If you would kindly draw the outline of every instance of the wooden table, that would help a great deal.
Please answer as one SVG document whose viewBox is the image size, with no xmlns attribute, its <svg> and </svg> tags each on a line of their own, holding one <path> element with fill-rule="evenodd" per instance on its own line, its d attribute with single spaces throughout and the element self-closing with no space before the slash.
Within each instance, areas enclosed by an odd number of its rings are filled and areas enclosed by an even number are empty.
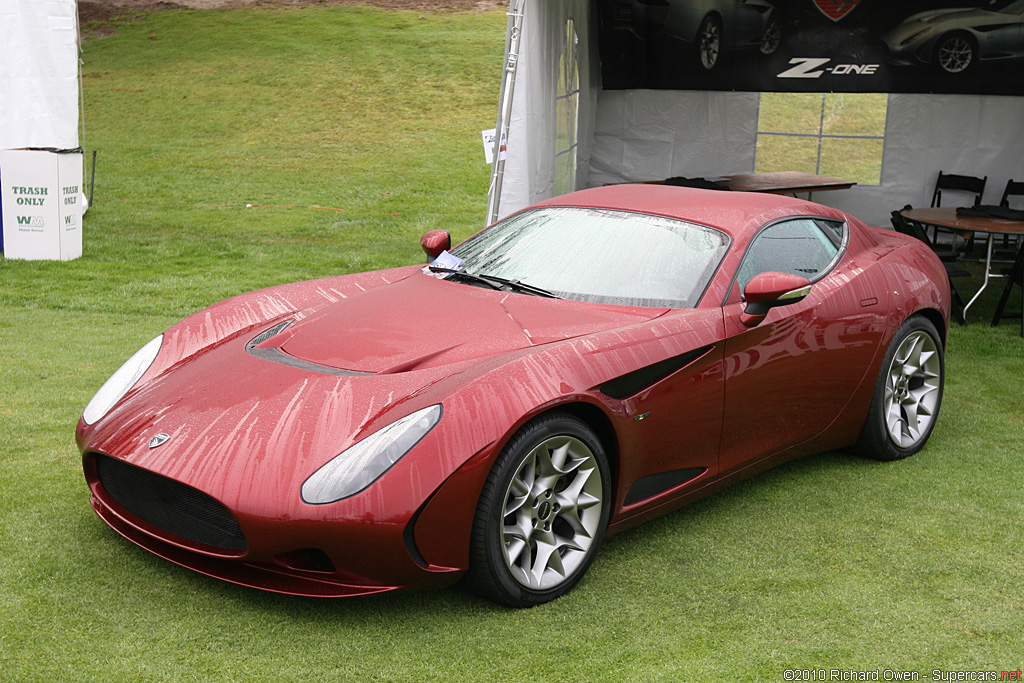
<svg viewBox="0 0 1024 683">
<path fill-rule="evenodd" d="M 708 177 L 703 179 L 727 186 L 728 190 L 778 194 L 810 193 L 819 191 L 848 189 L 857 183 L 836 178 L 795 171 L 743 174 Z M 654 180 L 650 181 L 629 181 L 621 183 L 608 183 L 608 185 L 635 184 L 669 184 L 664 180 Z"/>
<path fill-rule="evenodd" d="M 855 182 L 836 178 L 795 171 L 785 171 L 781 172 L 745 174 L 722 176 L 721 182 L 734 191 L 759 192 L 777 194 L 810 193 L 819 191 L 848 189 L 856 184 Z"/>
<path fill-rule="evenodd" d="M 957 215 L 955 206 L 927 208 L 906 209 L 900 212 L 907 219 L 920 223 L 934 225 L 954 230 L 986 233 L 988 237 L 986 253 L 984 281 L 981 287 L 964 307 L 964 314 L 986 287 L 991 278 L 1003 278 L 1008 276 L 991 272 L 991 264 L 994 239 L 996 235 L 1024 236 L 1024 221 L 998 219 L 981 217 L 963 216 Z"/>
</svg>

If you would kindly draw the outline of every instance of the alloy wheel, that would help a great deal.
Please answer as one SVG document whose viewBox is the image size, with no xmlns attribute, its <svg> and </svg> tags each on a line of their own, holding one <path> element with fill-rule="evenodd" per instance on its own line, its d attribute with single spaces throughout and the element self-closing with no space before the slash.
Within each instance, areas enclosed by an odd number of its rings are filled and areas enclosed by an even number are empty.
<svg viewBox="0 0 1024 683">
<path fill-rule="evenodd" d="M 969 67 L 973 59 L 973 46 L 964 36 L 952 36 L 940 44 L 938 51 L 938 62 L 942 69 L 950 73 L 961 73 Z"/>
<path fill-rule="evenodd" d="M 711 70 L 716 64 L 718 60 L 721 44 L 721 28 L 718 22 L 712 18 L 707 18 L 701 27 L 698 42 L 698 49 L 701 65 L 707 70 Z"/>
<path fill-rule="evenodd" d="M 517 583 L 534 590 L 546 590 L 559 585 L 584 563 L 600 529 L 604 491 L 597 461 L 589 447 L 578 439 L 568 436 L 556 436 L 547 439 L 530 451 L 520 464 L 504 496 L 502 530 L 502 553 L 507 567 Z"/>
<path fill-rule="evenodd" d="M 885 421 L 890 440 L 900 448 L 912 447 L 929 433 L 929 429 L 936 414 L 941 393 L 941 358 L 934 339 L 924 331 L 915 331 L 904 338 L 893 357 L 887 377 L 884 393 Z"/>
</svg>

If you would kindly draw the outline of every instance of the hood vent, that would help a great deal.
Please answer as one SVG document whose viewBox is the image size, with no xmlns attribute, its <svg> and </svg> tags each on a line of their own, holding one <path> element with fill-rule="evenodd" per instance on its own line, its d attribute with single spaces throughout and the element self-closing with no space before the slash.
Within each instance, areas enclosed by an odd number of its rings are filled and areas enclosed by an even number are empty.
<svg viewBox="0 0 1024 683">
<path fill-rule="evenodd" d="M 252 348 L 258 346 L 281 332 L 292 323 L 294 322 L 294 319 L 289 319 L 265 331 L 249 341 L 246 347 L 251 353 Z"/>
<path fill-rule="evenodd" d="M 291 319 L 280 323 L 256 336 L 246 344 L 246 351 L 254 357 L 271 362 L 303 370 L 324 374 L 346 376 L 367 376 L 373 373 L 350 371 L 303 360 L 286 354 L 277 348 L 256 348 L 282 332 L 295 320 Z"/>
</svg>

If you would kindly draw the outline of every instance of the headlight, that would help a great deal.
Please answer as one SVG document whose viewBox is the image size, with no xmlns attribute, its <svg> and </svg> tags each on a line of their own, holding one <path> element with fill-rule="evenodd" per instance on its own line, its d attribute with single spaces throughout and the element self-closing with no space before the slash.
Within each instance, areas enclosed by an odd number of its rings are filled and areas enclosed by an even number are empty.
<svg viewBox="0 0 1024 683">
<path fill-rule="evenodd" d="M 137 352 L 116 371 L 103 385 L 91 400 L 83 412 L 83 418 L 86 424 L 91 425 L 100 419 L 132 388 L 149 368 L 158 354 L 162 344 L 163 333 L 149 342 Z"/>
<path fill-rule="evenodd" d="M 442 405 L 434 405 L 411 414 L 381 429 L 350 447 L 323 466 L 305 481 L 301 488 L 302 500 L 309 504 L 323 504 L 335 502 L 358 493 L 373 483 L 414 447 L 438 422 L 442 414 Z"/>
</svg>

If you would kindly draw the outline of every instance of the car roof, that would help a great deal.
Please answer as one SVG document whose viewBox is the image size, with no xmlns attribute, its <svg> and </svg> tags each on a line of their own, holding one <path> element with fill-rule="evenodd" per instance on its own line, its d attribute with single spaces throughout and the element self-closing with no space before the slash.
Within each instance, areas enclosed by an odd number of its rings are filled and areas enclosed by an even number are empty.
<svg viewBox="0 0 1024 683">
<path fill-rule="evenodd" d="M 847 221 L 848 215 L 833 208 L 787 196 L 761 193 L 722 191 L 642 183 L 624 183 L 579 191 L 553 198 L 534 205 L 596 208 L 654 214 L 687 221 L 720 229 L 741 242 L 749 240 L 758 229 L 771 221 L 790 216 L 821 216 Z"/>
</svg>

